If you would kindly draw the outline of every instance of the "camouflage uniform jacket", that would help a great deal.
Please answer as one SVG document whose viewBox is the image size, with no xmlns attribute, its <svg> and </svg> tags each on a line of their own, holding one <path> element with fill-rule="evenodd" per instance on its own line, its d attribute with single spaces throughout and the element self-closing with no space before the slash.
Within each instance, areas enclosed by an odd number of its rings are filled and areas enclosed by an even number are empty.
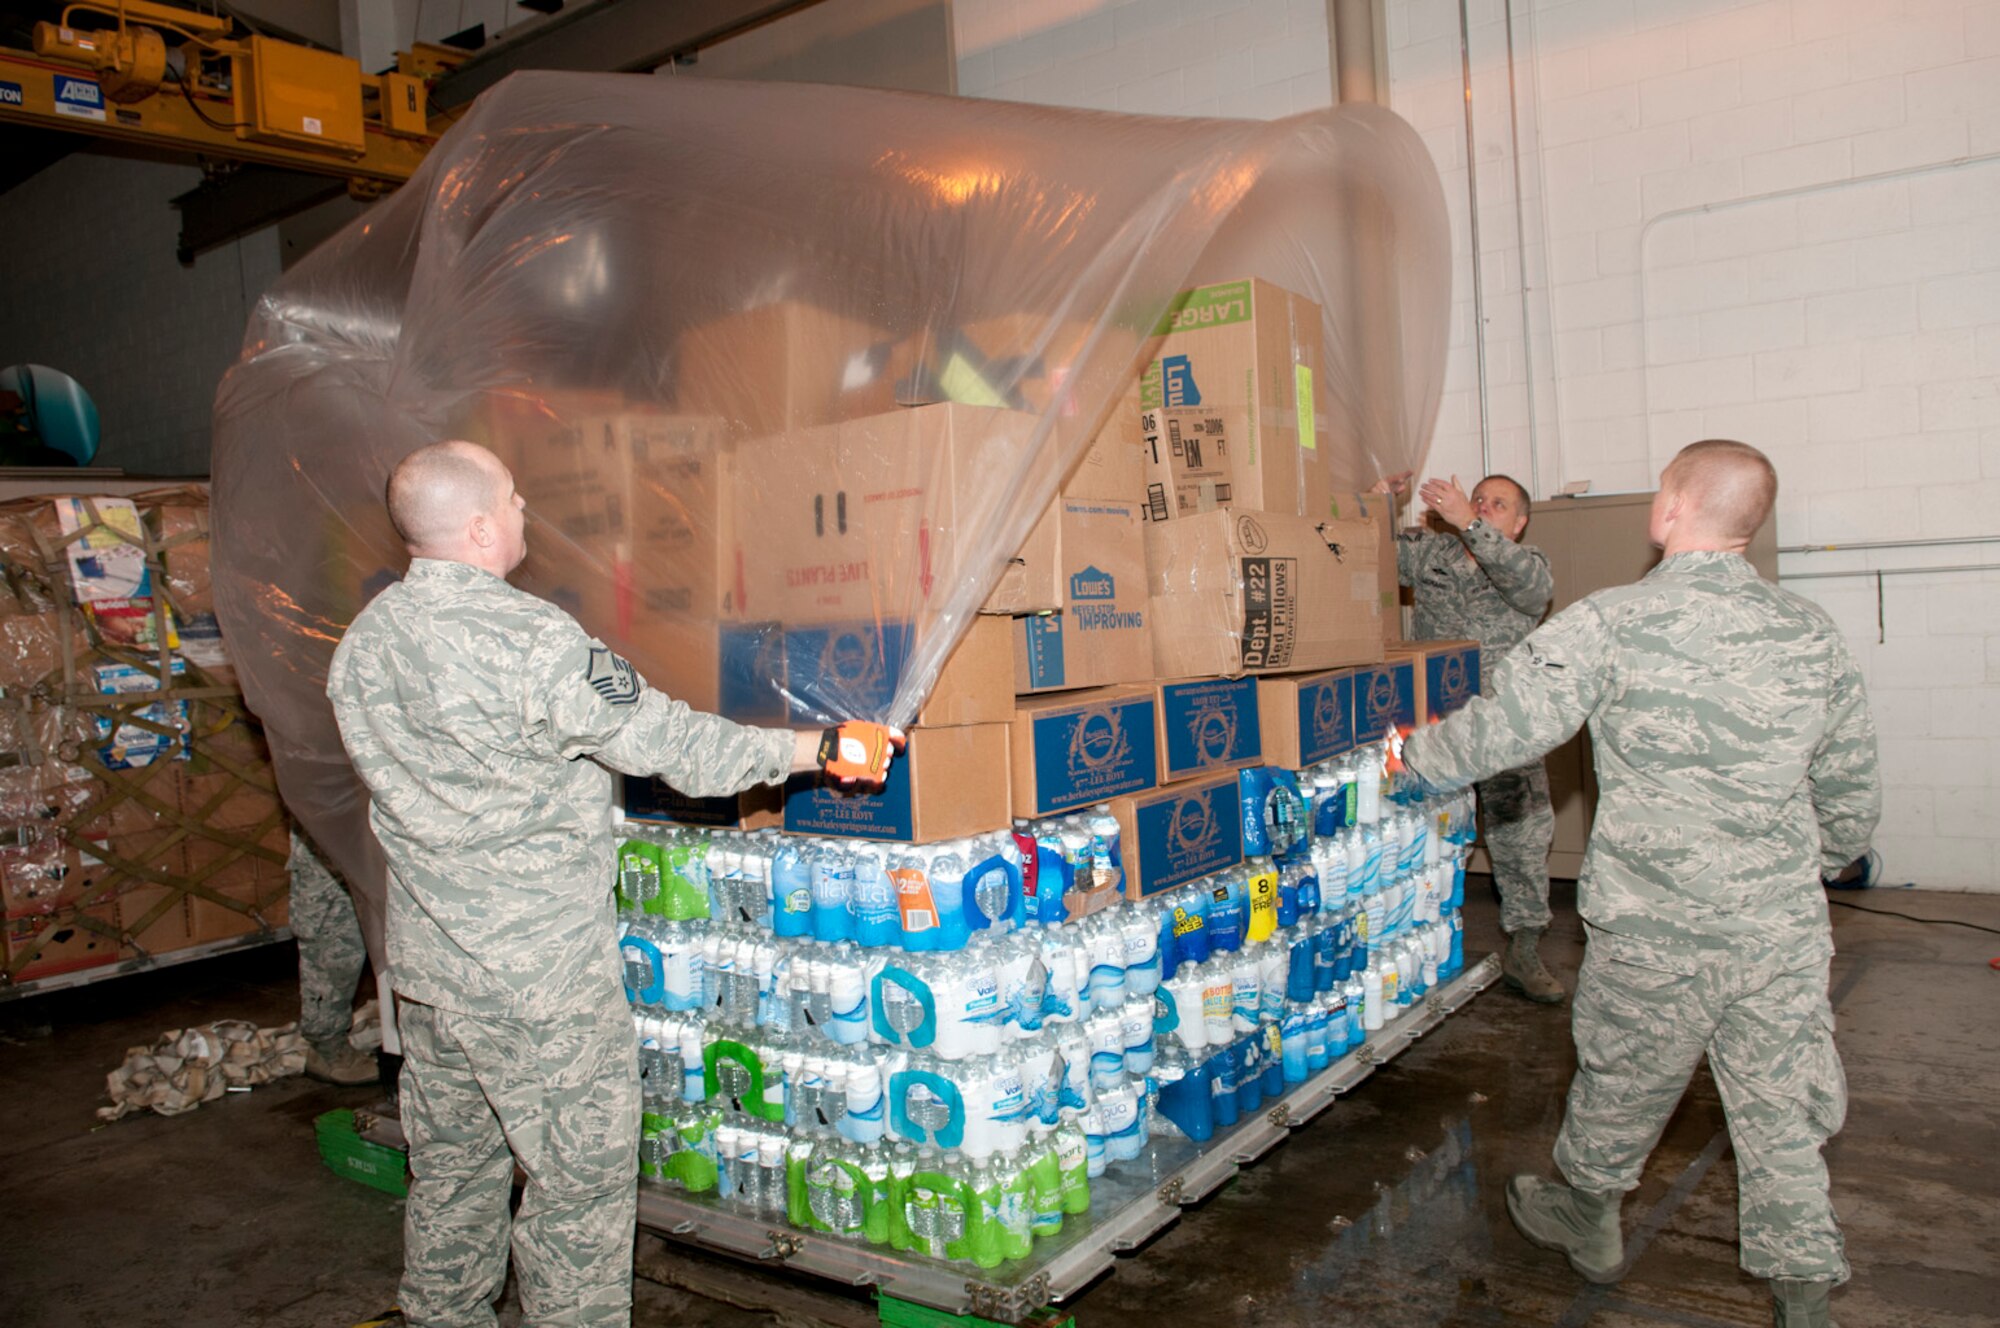
<svg viewBox="0 0 2000 1328">
<path fill-rule="evenodd" d="M 1485 696 L 1407 743 L 1405 758 L 1415 775 L 1451 788 L 1540 756 L 1590 722 L 1601 796 L 1579 882 L 1579 907 L 1594 946 L 1646 967 L 1689 973 L 1718 950 L 1759 943 L 1781 946 L 1802 964 L 1831 956 L 1831 935 L 1820 878 L 1866 850 L 1881 810 L 1875 734 L 1859 672 L 1837 628 L 1820 608 L 1763 580 L 1736 554 L 1695 552 L 1668 558 L 1636 584 L 1598 592 L 1567 608 L 1505 658 Z"/>
<path fill-rule="evenodd" d="M 1414 633 L 1418 640 L 1478 640 L 1492 663 L 1532 632 L 1553 599 L 1553 581 L 1547 558 L 1540 549 L 1512 541 L 1483 519 L 1476 519 L 1456 535 L 1428 530 L 1403 531 L 1397 542 L 1398 580 L 1414 592 Z"/>
<path fill-rule="evenodd" d="M 786 777 L 794 752 L 791 732 L 747 728 L 698 712 L 647 687 L 633 669 L 559 609 L 476 567 L 417 558 L 403 581 L 383 591 L 354 621 L 334 656 L 327 683 L 345 746 L 372 797 L 371 823 L 391 865 L 386 944 L 394 989 L 413 1000 L 468 1014 L 532 1019 L 591 1000 L 620 982 L 616 950 L 609 768 L 661 776 L 690 796 L 718 795 Z"/>
</svg>

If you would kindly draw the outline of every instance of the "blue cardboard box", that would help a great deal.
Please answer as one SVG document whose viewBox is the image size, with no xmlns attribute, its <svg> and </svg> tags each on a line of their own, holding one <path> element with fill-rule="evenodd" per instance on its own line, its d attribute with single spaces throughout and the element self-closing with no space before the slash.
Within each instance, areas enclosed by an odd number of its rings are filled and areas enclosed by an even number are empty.
<svg viewBox="0 0 2000 1328">
<path fill-rule="evenodd" d="M 990 724 L 911 730 L 905 750 L 892 762 L 885 786 L 875 791 L 844 790 L 816 781 L 795 781 L 786 791 L 783 821 L 785 831 L 802 834 L 928 843 L 1009 828 L 1010 824 L 1008 725 Z"/>
<path fill-rule="evenodd" d="M 1231 772 L 1113 801 L 1110 807 L 1121 828 L 1121 849 L 1129 898 L 1149 896 L 1241 863 L 1243 854 L 1240 800 L 1236 773 Z"/>
<path fill-rule="evenodd" d="M 1417 684 L 1417 661 L 1407 653 L 1397 653 L 1379 665 L 1365 666 L 1354 670 L 1354 726 L 1357 745 L 1378 741 L 1393 727 L 1414 727 L 1420 720 L 1418 708 L 1421 697 Z"/>
<path fill-rule="evenodd" d="M 1185 779 L 1261 763 L 1264 759 L 1257 679 L 1250 677 L 1231 679 L 1204 679 L 1159 683 L 1155 688 L 1159 782 L 1163 785 Z"/>
<path fill-rule="evenodd" d="M 1356 747 L 1355 697 L 1357 669 L 1343 669 L 1314 674 L 1267 677 L 1258 680 L 1265 763 L 1276 767 L 1298 771 L 1344 754 Z"/>
<path fill-rule="evenodd" d="M 1146 687 L 1113 687 L 1084 692 L 1019 700 L 1011 732 L 1013 806 L 1016 815 L 1026 818 L 1045 816 L 1157 787 L 1159 779 L 1154 693 Z"/>
<path fill-rule="evenodd" d="M 621 776 L 621 805 L 628 819 L 712 828 L 750 830 L 779 827 L 783 819 L 783 790 L 775 786 L 760 786 L 740 794 L 726 797 L 694 798 L 683 795 L 659 778 Z"/>
<path fill-rule="evenodd" d="M 1423 721 L 1440 718 L 1460 708 L 1480 693 L 1482 678 L 1482 657 L 1479 643 L 1471 641 L 1425 642 L 1422 648 L 1424 675 L 1423 702 Z"/>
<path fill-rule="evenodd" d="M 919 638 L 910 623 L 895 620 L 792 627 L 783 633 L 784 672 L 789 703 L 786 723 L 812 725 L 843 718 L 889 719 L 895 695 L 917 665 L 921 654 Z M 914 722 L 918 728 L 1010 722 L 1014 712 L 1011 624 L 1008 619 L 978 615 L 940 666 Z"/>
</svg>

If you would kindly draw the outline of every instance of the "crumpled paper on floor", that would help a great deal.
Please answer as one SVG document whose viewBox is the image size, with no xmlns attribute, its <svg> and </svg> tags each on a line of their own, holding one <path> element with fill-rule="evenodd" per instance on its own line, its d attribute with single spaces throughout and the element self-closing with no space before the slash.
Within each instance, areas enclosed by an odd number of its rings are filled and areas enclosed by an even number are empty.
<svg viewBox="0 0 2000 1328">
<path fill-rule="evenodd" d="M 114 1105 L 98 1109 L 98 1119 L 111 1122 L 143 1109 L 170 1116 L 189 1112 L 235 1088 L 259 1086 L 303 1072 L 308 1050 L 294 1023 L 274 1028 L 260 1028 L 246 1020 L 219 1020 L 206 1025 L 165 1032 L 153 1045 L 129 1048 L 125 1062 L 107 1076 L 107 1092 Z"/>
</svg>

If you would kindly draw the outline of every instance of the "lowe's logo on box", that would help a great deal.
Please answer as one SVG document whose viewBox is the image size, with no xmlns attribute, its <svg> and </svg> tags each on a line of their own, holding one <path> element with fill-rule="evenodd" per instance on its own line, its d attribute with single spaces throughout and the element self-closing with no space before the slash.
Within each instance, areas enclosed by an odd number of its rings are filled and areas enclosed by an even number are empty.
<svg viewBox="0 0 2000 1328">
<path fill-rule="evenodd" d="M 55 109 L 58 113 L 83 118 L 102 121 L 105 117 L 101 87 L 93 80 L 58 74 L 53 76 L 53 97 Z"/>
<path fill-rule="evenodd" d="M 0 105 L 19 107 L 24 106 L 24 93 L 21 85 L 9 82 L 0 82 Z"/>
<path fill-rule="evenodd" d="M 1082 601 L 1116 599 L 1114 577 L 1091 565 L 1070 577 L 1070 596 L 1073 600 Z"/>
</svg>

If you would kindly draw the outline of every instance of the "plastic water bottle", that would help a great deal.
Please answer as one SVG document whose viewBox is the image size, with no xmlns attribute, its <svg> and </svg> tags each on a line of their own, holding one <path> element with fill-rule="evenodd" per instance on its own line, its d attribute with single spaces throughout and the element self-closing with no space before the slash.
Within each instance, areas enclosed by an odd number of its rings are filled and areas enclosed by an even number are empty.
<svg viewBox="0 0 2000 1328">
<path fill-rule="evenodd" d="M 1309 1027 L 1311 1020 L 1310 1008 L 1307 1004 L 1295 1002 L 1286 1005 L 1281 1028 L 1282 1073 L 1287 1084 L 1301 1084 L 1309 1077 L 1310 1037 Z"/>
<path fill-rule="evenodd" d="M 1129 997 L 1120 1011 L 1121 1039 L 1123 1046 L 1123 1068 L 1128 1075 L 1143 1076 L 1152 1069 L 1156 1058 L 1156 1042 L 1154 1028 L 1154 997 L 1149 995 Z"/>
<path fill-rule="evenodd" d="M 1280 931 L 1272 939 L 1254 951 L 1258 967 L 1258 981 L 1260 997 L 1259 1018 L 1262 1023 L 1271 1024 L 1282 1018 L 1289 982 L 1291 935 Z"/>
<path fill-rule="evenodd" d="M 1089 958 L 1089 998 L 1092 1009 L 1114 1009 L 1123 1004 L 1126 996 L 1125 951 L 1122 929 L 1113 917 L 1099 917 L 1087 924 L 1084 932 Z"/>
<path fill-rule="evenodd" d="M 1373 743 L 1356 753 L 1357 821 L 1362 826 L 1376 825 L 1382 817 L 1382 802 L 1383 752 L 1381 743 Z"/>
<path fill-rule="evenodd" d="M 1093 1091 L 1099 1094 L 1122 1079 L 1124 1072 L 1124 1042 L 1121 1016 L 1118 1010 L 1113 1009 L 1093 1014 L 1085 1024 L 1090 1050 L 1090 1074 Z"/>
<path fill-rule="evenodd" d="M 1060 923 L 1052 923 L 1041 929 L 1041 954 L 1046 973 L 1043 1013 L 1045 1024 L 1060 1024 L 1074 1021 L 1084 1016 L 1088 1009 L 1084 994 L 1088 980 L 1088 956 L 1077 942 L 1073 929 Z"/>
<path fill-rule="evenodd" d="M 1237 953 L 1231 960 L 1232 1006 L 1232 1030 L 1239 1035 L 1255 1031 L 1260 1021 L 1262 1012 L 1262 968 L 1258 951 L 1246 950 Z"/>
<path fill-rule="evenodd" d="M 812 866 L 808 858 L 807 845 L 788 840 L 778 847 L 772 863 L 773 930 L 779 937 L 798 938 L 810 935 L 813 901 Z"/>
<path fill-rule="evenodd" d="M 1091 890 L 1108 892 L 1114 897 L 1123 892 L 1125 883 L 1122 861 L 1121 827 L 1107 805 L 1098 805 L 1087 820 L 1086 827 L 1091 837 L 1090 854 Z"/>
<path fill-rule="evenodd" d="M 931 894 L 935 902 L 937 921 L 937 949 L 951 951 L 963 949 L 971 932 L 965 911 L 966 859 L 957 843 L 940 847 L 930 863 Z"/>
<path fill-rule="evenodd" d="M 1176 961 L 1180 964 L 1200 964 L 1206 962 L 1212 954 L 1212 933 L 1209 926 L 1212 885 L 1198 882 L 1170 895 L 1169 909 L 1174 920 Z"/>
<path fill-rule="evenodd" d="M 1363 1029 L 1370 1032 L 1382 1029 L 1384 1020 L 1384 975 L 1378 963 L 1373 963 L 1361 974 L 1363 1022 Z"/>
<path fill-rule="evenodd" d="M 938 912 L 930 877 L 930 856 L 920 849 L 898 850 L 889 862 L 889 876 L 895 887 L 903 948 L 911 952 L 930 952 L 941 948 Z"/>
<path fill-rule="evenodd" d="M 1223 956 L 1197 969 L 1202 985 L 1202 1007 L 1207 1043 L 1210 1048 L 1226 1047 L 1234 1041 L 1236 1034 L 1234 1015 L 1236 1004 L 1232 962 Z"/>
<path fill-rule="evenodd" d="M 1248 922 L 1248 885 L 1242 870 L 1233 870 L 1210 878 L 1212 886 L 1208 901 L 1207 926 L 1211 948 L 1217 954 L 1232 953 L 1242 947 Z"/>
<path fill-rule="evenodd" d="M 887 858 L 881 847 L 861 842 L 853 850 L 853 894 L 855 939 L 864 947 L 880 949 L 899 944 L 901 937 L 900 919 L 894 885 L 890 878 Z"/>
<path fill-rule="evenodd" d="M 1124 948 L 1124 971 L 1126 975 L 1126 991 L 1135 996 L 1152 996 L 1160 984 L 1160 907 L 1133 901 L 1111 915 L 1110 922 L 1116 927 Z"/>
</svg>

